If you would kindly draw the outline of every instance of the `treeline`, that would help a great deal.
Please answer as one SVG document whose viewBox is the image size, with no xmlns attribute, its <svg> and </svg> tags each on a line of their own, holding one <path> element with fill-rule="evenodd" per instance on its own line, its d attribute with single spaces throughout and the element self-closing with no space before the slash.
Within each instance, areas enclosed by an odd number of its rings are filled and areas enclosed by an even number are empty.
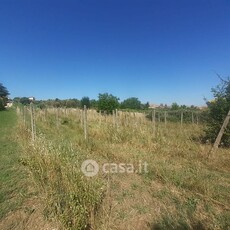
<svg viewBox="0 0 230 230">
<path fill-rule="evenodd" d="M 131 97 L 124 100 L 120 102 L 119 98 L 111 94 L 105 93 L 99 94 L 97 100 L 87 97 L 83 97 L 79 100 L 80 99 L 67 99 L 63 100 L 56 98 L 57 99 L 39 100 L 34 100 L 34 104 L 41 109 L 49 107 L 53 107 L 58 108 L 62 107 L 69 108 L 83 108 L 84 105 L 88 108 L 94 109 L 102 111 L 106 111 L 112 113 L 113 110 L 118 109 L 133 111 L 137 111 L 153 109 L 150 105 L 149 102 L 145 103 L 141 103 L 139 99 L 135 97 Z M 180 110 L 199 110 L 199 108 L 194 106 L 189 106 L 189 107 L 184 105 L 180 106 L 176 103 L 171 104 L 170 106 L 162 104 L 156 107 L 156 110 L 169 110 L 173 111 Z M 16 97 L 12 100 L 17 104 L 18 103 L 24 105 L 28 105 L 32 101 L 27 97 Z"/>
</svg>

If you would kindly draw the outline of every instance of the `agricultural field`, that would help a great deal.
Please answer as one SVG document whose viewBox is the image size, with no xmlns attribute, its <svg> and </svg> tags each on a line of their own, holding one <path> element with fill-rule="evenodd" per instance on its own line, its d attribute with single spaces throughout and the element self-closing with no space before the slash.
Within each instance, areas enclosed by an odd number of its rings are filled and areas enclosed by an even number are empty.
<svg viewBox="0 0 230 230">
<path fill-rule="evenodd" d="M 203 125 L 195 123 L 168 122 L 148 119 L 142 114 L 124 113 L 117 111 L 110 115 L 100 114 L 93 110 L 67 109 L 49 109 L 43 110 L 35 109 L 28 108 L 17 108 L 17 130 L 15 134 L 21 158 L 20 163 L 28 173 L 28 177 L 43 207 L 43 214 L 47 221 L 55 222 L 56 229 L 96 229 L 110 230 L 181 229 L 228 229 L 230 225 L 229 175 L 229 149 L 220 148 L 210 155 L 211 144 L 201 144 L 200 138 L 203 132 Z M 99 167 L 97 175 L 89 176 L 83 173 L 81 165 L 86 160 L 96 161 Z"/>
<path fill-rule="evenodd" d="M 0 61 L 1 65 L 0 78 L 0 230 L 230 230 L 230 64 L 230 1 L 205 1 L 197 0 L 189 1 L 93 0 L 33 0 L 0 1 Z"/>
</svg>

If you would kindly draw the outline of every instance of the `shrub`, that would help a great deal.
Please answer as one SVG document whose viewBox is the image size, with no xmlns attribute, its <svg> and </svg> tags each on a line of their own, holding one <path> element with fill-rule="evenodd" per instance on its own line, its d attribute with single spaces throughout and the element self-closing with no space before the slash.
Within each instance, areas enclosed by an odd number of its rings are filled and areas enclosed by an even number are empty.
<svg viewBox="0 0 230 230">
<path fill-rule="evenodd" d="M 119 107 L 119 98 L 116 98 L 118 97 L 112 95 L 112 94 L 105 93 L 103 94 L 99 94 L 98 106 L 98 110 L 105 111 L 109 113 L 113 113 L 111 112 Z"/>
<path fill-rule="evenodd" d="M 5 108 L 4 103 L 2 98 L 0 98 L 0 111 L 4 110 Z"/>
<path fill-rule="evenodd" d="M 225 118 L 228 113 L 230 109 L 230 80 L 229 78 L 226 80 L 221 79 L 221 83 L 215 88 L 211 89 L 214 96 L 213 100 L 207 102 L 208 110 L 208 117 L 207 126 L 205 130 L 205 141 L 209 140 L 212 144 L 214 142 L 220 130 Z M 226 129 L 222 138 L 222 143 L 221 141 L 222 146 L 230 147 L 230 125 L 229 123 Z"/>
</svg>

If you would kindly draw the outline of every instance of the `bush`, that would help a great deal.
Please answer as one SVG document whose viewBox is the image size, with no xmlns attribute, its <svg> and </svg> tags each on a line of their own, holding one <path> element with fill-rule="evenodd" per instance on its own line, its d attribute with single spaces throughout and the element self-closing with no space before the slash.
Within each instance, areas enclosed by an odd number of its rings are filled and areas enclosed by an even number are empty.
<svg viewBox="0 0 230 230">
<path fill-rule="evenodd" d="M 130 98 L 129 98 L 125 100 L 121 103 L 121 108 L 124 109 L 129 109 L 140 110 L 141 108 L 141 103 L 138 98 L 132 97 Z"/>
<path fill-rule="evenodd" d="M 119 107 L 119 98 L 116 98 L 118 97 L 112 95 L 112 94 L 105 93 L 103 94 L 99 94 L 98 106 L 98 110 L 101 110 L 102 112 L 106 111 L 108 113 L 113 113 L 111 112 Z"/>
<path fill-rule="evenodd" d="M 2 98 L 0 98 L 0 111 L 4 110 L 5 109 L 4 102 Z"/>
<path fill-rule="evenodd" d="M 6 104 L 8 100 L 9 91 L 7 89 L 1 82 L 0 84 L 0 111 L 5 109 Z"/>
<path fill-rule="evenodd" d="M 221 79 L 221 84 L 214 88 L 212 90 L 214 96 L 214 100 L 210 101 L 207 102 L 208 110 L 208 119 L 207 126 L 205 130 L 205 141 L 209 141 L 213 144 L 219 132 L 228 112 L 230 109 L 230 82 L 229 77 L 227 81 Z M 230 124 L 228 124 L 221 141 L 221 145 L 223 146 L 230 147 Z"/>
<path fill-rule="evenodd" d="M 90 101 L 89 97 L 83 97 L 80 102 L 81 106 L 81 108 L 85 108 L 83 107 L 86 106 L 86 108 L 90 108 Z"/>
</svg>

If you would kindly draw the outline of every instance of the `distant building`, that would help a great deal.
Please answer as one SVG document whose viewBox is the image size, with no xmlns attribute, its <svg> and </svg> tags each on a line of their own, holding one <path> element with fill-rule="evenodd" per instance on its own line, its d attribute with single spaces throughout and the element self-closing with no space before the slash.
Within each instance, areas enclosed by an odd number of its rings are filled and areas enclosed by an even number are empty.
<svg viewBox="0 0 230 230">
<path fill-rule="evenodd" d="M 149 104 L 149 109 L 159 108 L 160 106 L 161 105 L 153 104 Z"/>
<path fill-rule="evenodd" d="M 199 106 L 198 109 L 203 110 L 205 110 L 209 107 L 205 106 Z"/>
<path fill-rule="evenodd" d="M 11 100 L 9 103 L 8 101 L 5 107 L 7 108 L 11 108 L 13 106 L 13 102 Z"/>
<path fill-rule="evenodd" d="M 30 102 L 31 101 L 35 101 L 35 97 L 29 97 Z"/>
</svg>

